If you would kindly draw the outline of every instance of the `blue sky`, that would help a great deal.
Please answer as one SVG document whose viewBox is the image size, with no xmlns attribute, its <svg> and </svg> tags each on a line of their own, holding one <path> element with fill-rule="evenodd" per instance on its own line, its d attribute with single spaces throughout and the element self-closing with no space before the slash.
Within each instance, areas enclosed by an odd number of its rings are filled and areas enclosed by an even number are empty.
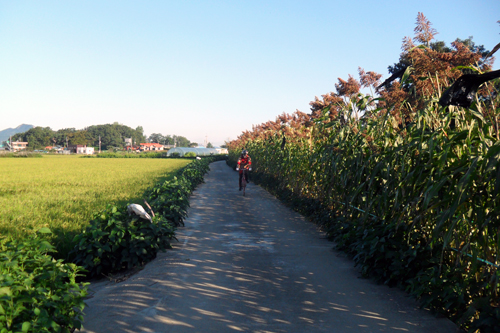
<svg viewBox="0 0 500 333">
<path fill-rule="evenodd" d="M 192 141 L 202 143 L 206 138 L 217 146 L 257 124 L 271 120 L 283 112 L 292 113 L 297 109 L 309 113 L 309 103 L 315 97 L 334 90 L 338 77 L 347 78 L 349 73 L 357 77 L 358 66 L 387 76 L 387 66 L 398 61 L 403 36 L 413 36 L 417 12 L 423 12 L 439 33 L 435 38 L 449 43 L 458 38 L 474 37 L 474 41 L 490 50 L 500 41 L 500 0 L 452 1 L 271 1 L 0 1 L 0 130 L 25 123 L 55 129 L 74 127 L 80 129 L 91 125 L 117 122 L 132 127 L 143 126 L 146 135 L 153 133 L 182 135 Z"/>
</svg>

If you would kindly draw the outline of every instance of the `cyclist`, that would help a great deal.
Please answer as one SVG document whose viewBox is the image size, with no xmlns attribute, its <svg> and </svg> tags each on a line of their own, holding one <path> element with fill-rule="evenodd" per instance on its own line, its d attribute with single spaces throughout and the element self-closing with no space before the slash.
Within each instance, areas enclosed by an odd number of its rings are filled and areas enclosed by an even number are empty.
<svg viewBox="0 0 500 333">
<path fill-rule="evenodd" d="M 247 150 L 243 150 L 240 157 L 237 162 L 237 166 L 236 170 L 240 171 L 239 172 L 239 189 L 241 192 L 242 188 L 242 178 L 244 174 L 245 178 L 245 179 L 247 183 L 249 182 L 248 175 L 248 171 L 251 171 L 251 159 L 249 155 Z"/>
</svg>

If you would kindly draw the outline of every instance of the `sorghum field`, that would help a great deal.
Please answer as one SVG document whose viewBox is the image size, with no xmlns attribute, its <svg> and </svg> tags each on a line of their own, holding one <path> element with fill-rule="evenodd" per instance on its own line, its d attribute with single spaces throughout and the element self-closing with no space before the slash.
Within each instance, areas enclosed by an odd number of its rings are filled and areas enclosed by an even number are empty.
<svg viewBox="0 0 500 333">
<path fill-rule="evenodd" d="M 252 158 L 253 178 L 295 209 L 320 225 L 335 242 L 335 247 L 352 257 L 364 275 L 391 286 L 399 286 L 418 299 L 422 305 L 445 315 L 470 332 L 500 332 L 500 70 L 491 71 L 493 53 L 500 50 L 500 43 L 490 52 L 481 53 L 456 40 L 448 51 L 429 47 L 432 33 L 423 37 L 422 31 L 432 31 L 429 21 L 419 12 L 415 33 L 416 46 L 408 36 L 404 39 L 399 72 L 381 83 L 381 75 L 358 67 L 359 81 L 350 75 L 348 80 L 339 79 L 336 90 L 310 102 L 311 113 L 284 114 L 242 133 L 237 139 L 229 143 L 229 164 L 234 166 L 242 150 L 246 149 Z"/>
<path fill-rule="evenodd" d="M 0 158 L 0 234 L 9 234 L 19 239 L 43 227 L 49 227 L 54 234 L 52 242 L 62 257 L 72 248 L 72 238 L 83 229 L 96 211 L 105 208 L 108 203 L 142 203 L 142 195 L 147 188 L 162 180 L 169 178 L 175 171 L 188 164 L 191 160 L 177 159 L 109 159 L 81 158 L 77 156 L 45 156 L 41 158 Z"/>
</svg>

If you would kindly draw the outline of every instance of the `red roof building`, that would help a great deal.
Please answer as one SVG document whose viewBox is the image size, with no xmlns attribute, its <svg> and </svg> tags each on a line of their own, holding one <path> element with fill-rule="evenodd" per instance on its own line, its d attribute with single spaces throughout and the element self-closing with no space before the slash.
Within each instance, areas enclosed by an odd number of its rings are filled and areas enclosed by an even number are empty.
<svg viewBox="0 0 500 333">
<path fill-rule="evenodd" d="M 156 143 L 140 143 L 141 150 L 146 151 L 151 151 L 162 150 L 164 149 L 162 144 Z"/>
</svg>

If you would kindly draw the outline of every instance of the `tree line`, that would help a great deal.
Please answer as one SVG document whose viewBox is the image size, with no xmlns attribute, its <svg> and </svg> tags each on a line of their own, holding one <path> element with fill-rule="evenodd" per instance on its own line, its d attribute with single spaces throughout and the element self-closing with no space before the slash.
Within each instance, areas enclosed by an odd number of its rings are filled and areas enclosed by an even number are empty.
<svg viewBox="0 0 500 333">
<path fill-rule="evenodd" d="M 174 145 L 177 147 L 185 147 L 196 146 L 199 145 L 195 142 L 191 142 L 186 138 L 184 136 L 170 135 L 164 135 L 160 133 L 152 133 L 148 138 L 148 142 L 155 143 L 159 143 L 165 145 Z"/>
<path fill-rule="evenodd" d="M 169 135 L 164 136 L 159 133 L 154 133 L 147 137 L 144 134 L 143 126 L 139 126 L 134 129 L 128 126 L 116 122 L 112 124 L 93 125 L 82 129 L 68 128 L 62 129 L 55 131 L 48 127 L 34 127 L 25 132 L 16 134 L 12 136 L 12 141 L 17 141 L 28 142 L 28 147 L 34 150 L 39 149 L 43 149 L 48 146 L 59 146 L 66 147 L 72 145 L 83 145 L 95 147 L 99 147 L 99 139 L 101 142 L 101 150 L 118 149 L 122 149 L 126 146 L 125 139 L 130 137 L 134 146 L 147 142 L 154 142 L 166 145 L 174 145 L 182 147 L 188 147 L 197 143 L 193 143 L 183 136 Z"/>
</svg>

